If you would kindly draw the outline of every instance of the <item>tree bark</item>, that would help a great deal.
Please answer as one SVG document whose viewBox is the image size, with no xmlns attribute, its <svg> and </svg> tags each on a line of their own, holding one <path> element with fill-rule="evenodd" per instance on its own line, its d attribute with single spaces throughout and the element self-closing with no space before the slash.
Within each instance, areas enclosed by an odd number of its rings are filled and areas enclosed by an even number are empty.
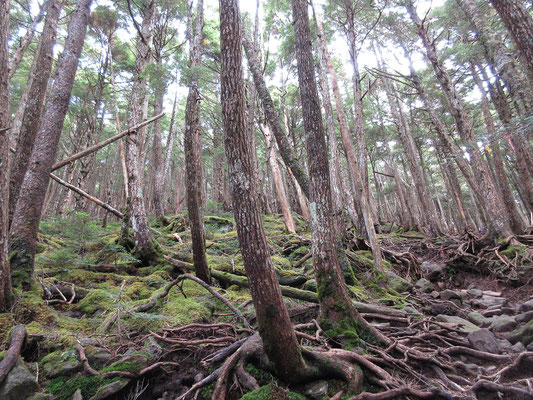
<svg viewBox="0 0 533 400">
<path fill-rule="evenodd" d="M 147 218 L 142 182 L 143 172 L 140 167 L 144 158 L 142 149 L 145 133 L 145 127 L 126 137 L 126 164 L 128 173 L 129 199 L 129 204 L 135 249 L 134 250 L 136 257 L 145 263 L 150 262 L 157 256 Z M 151 47 L 153 40 L 152 23 L 155 7 L 155 0 L 148 0 L 143 7 L 143 20 L 141 28 L 142 37 L 138 38 L 137 51 L 136 72 L 137 76 L 134 82 L 131 102 L 130 125 L 134 125 L 147 118 L 147 77 L 145 73 L 146 68 L 152 57 Z"/>
<path fill-rule="evenodd" d="M 451 113 L 454 119 L 458 132 L 472 159 L 472 164 L 474 168 L 479 186 L 483 194 L 487 208 L 486 210 L 489 216 L 489 223 L 488 230 L 492 235 L 508 236 L 512 234 L 510 227 L 508 215 L 492 178 L 487 164 L 483 157 L 479 148 L 469 119 L 464 104 L 461 99 L 450 76 L 444 69 L 437 55 L 435 42 L 430 39 L 422 20 L 419 17 L 411 0 L 408 0 L 406 7 L 411 18 L 418 30 L 418 34 L 422 41 L 426 50 L 426 55 L 432 65 L 433 69 L 445 96 Z"/>
<path fill-rule="evenodd" d="M 202 198 L 203 173 L 201 143 L 200 102 L 199 86 L 197 76 L 197 70 L 200 66 L 202 56 L 201 43 L 203 32 L 203 0 L 198 0 L 197 7 L 195 32 L 191 42 L 189 68 L 190 78 L 185 117 L 185 130 L 184 141 L 186 172 L 187 204 L 192 240 L 192 249 L 196 275 L 206 283 L 210 283 L 210 275 L 205 252 L 205 229 L 203 223 Z"/>
<path fill-rule="evenodd" d="M 273 268 L 260 214 L 256 200 L 257 194 L 253 160 L 246 136 L 245 105 L 243 85 L 242 52 L 242 30 L 237 0 L 220 0 L 221 80 L 221 89 L 222 111 L 225 135 L 225 147 L 231 186 L 233 208 L 241 250 L 255 308 L 261 337 L 266 354 L 280 377 L 289 382 L 295 379 L 297 372 L 302 370 L 305 366 L 301 353 Z"/>
<path fill-rule="evenodd" d="M 9 52 L 8 48 L 9 30 L 9 20 L 10 0 L 0 0 L 0 104 L 4 104 L 5 106 L 0 107 L 0 312 L 7 312 L 11 308 L 12 300 L 11 280 L 8 253 L 8 240 L 9 180 L 9 124 L 10 120 L 9 109 L 9 81 L 8 72 Z"/>
<path fill-rule="evenodd" d="M 20 132 L 13 132 L 18 135 L 16 147 L 16 152 L 13 158 L 10 179 L 9 212 L 9 222 L 12 220 L 23 179 L 26 172 L 35 141 L 36 136 L 40 126 L 42 114 L 44 107 L 48 83 L 51 73 L 53 61 L 53 48 L 56 41 L 56 36 L 59 17 L 61 9 L 61 2 L 54 0 L 48 5 L 43 31 L 35 58 L 35 62 L 37 66 L 34 71 L 24 111 L 21 122 Z"/>
<path fill-rule="evenodd" d="M 83 46 L 89 17 L 91 0 L 79 0 L 69 23 L 68 33 L 63 52 L 60 59 L 54 81 L 37 136 L 27 172 L 26 172 L 13 218 L 10 234 L 10 245 L 12 277 L 14 286 L 29 290 L 32 285 L 36 242 L 41 212 L 49 181 L 49 174 L 56 155 L 58 144 L 66 114 L 68 110 L 69 102 L 79 60 Z"/>
</svg>

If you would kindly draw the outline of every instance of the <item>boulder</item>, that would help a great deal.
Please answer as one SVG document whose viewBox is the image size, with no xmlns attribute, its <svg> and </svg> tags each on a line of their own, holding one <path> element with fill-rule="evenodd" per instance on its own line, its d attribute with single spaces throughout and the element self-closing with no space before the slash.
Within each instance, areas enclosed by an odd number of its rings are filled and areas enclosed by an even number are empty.
<svg viewBox="0 0 533 400">
<path fill-rule="evenodd" d="M 442 300 L 446 300 L 457 299 L 461 300 L 463 294 L 460 292 L 448 289 L 446 289 L 440 293 L 440 297 Z"/>
<path fill-rule="evenodd" d="M 518 342 L 511 346 L 510 351 L 516 353 L 520 353 L 526 351 L 526 347 L 520 342 Z"/>
<path fill-rule="evenodd" d="M 58 350 L 49 354 L 42 359 L 40 365 L 42 373 L 46 378 L 54 378 L 60 376 L 68 376 L 78 371 L 82 368 L 82 365 L 78 358 L 76 350 L 72 349 L 62 351 Z"/>
<path fill-rule="evenodd" d="M 85 348 L 85 352 L 90 364 L 94 368 L 100 368 L 106 365 L 110 361 L 112 357 L 108 350 L 103 348 L 90 345 Z"/>
<path fill-rule="evenodd" d="M 310 291 L 317 292 L 317 284 L 316 279 L 310 279 L 304 284 L 303 289 L 306 290 Z"/>
<path fill-rule="evenodd" d="M 421 268 L 423 272 L 426 276 L 428 280 L 432 281 L 432 282 L 437 280 L 444 272 L 445 268 L 441 265 L 439 265 L 430 261 L 425 261 L 421 263 Z"/>
<path fill-rule="evenodd" d="M 473 306 L 478 308 L 487 309 L 492 306 L 501 306 L 505 303 L 506 299 L 505 298 L 487 295 L 483 295 L 481 298 L 472 300 L 472 304 Z"/>
<path fill-rule="evenodd" d="M 520 305 L 519 310 L 519 312 L 524 313 L 524 312 L 533 311 L 533 299 L 531 299 L 526 302 Z"/>
<path fill-rule="evenodd" d="M 124 378 L 106 385 L 99 388 L 94 396 L 89 400 L 102 400 L 107 398 L 119 392 L 126 387 L 129 383 L 131 379 Z"/>
<path fill-rule="evenodd" d="M 472 347 L 477 350 L 491 353 L 495 354 L 499 354 L 501 351 L 500 347 L 493 333 L 486 329 L 480 329 L 480 330 L 472 332 L 468 334 L 467 338 Z"/>
<path fill-rule="evenodd" d="M 533 342 L 531 342 L 526 348 L 527 351 L 533 351 Z"/>
<path fill-rule="evenodd" d="M 28 369 L 21 358 L 19 357 L 17 361 L 0 386 L 0 399 L 5 400 L 15 400 L 28 399 L 39 387 L 35 377 Z"/>
<path fill-rule="evenodd" d="M 480 327 L 485 328 L 489 326 L 491 322 L 491 320 L 490 320 L 479 313 L 474 311 L 468 314 L 467 319 L 471 322 Z"/>
<path fill-rule="evenodd" d="M 512 343 L 521 342 L 526 346 L 533 342 L 533 320 L 527 323 L 521 327 L 511 332 L 507 335 L 507 339 Z"/>
<path fill-rule="evenodd" d="M 483 296 L 483 292 L 481 290 L 473 288 L 467 290 L 467 294 L 471 297 L 475 299 L 480 298 Z"/>
<path fill-rule="evenodd" d="M 328 382 L 324 380 L 320 380 L 306 385 L 305 394 L 307 399 L 317 400 L 322 399 L 327 396 L 328 388 Z"/>
<path fill-rule="evenodd" d="M 455 324 L 459 326 L 456 328 L 465 332 L 473 332 L 479 330 L 480 328 L 472 323 L 460 317 L 456 316 L 443 315 L 441 314 L 436 317 L 437 321 L 451 324 Z"/>
<path fill-rule="evenodd" d="M 430 293 L 433 291 L 434 287 L 434 285 L 428 280 L 424 278 L 420 278 L 415 284 L 415 287 L 419 290 L 424 293 Z"/>
<path fill-rule="evenodd" d="M 389 288 L 399 293 L 408 291 L 412 288 L 412 284 L 408 281 L 394 273 L 395 272 L 387 271 L 386 270 L 385 274 L 387 277 L 388 281 L 387 283 Z"/>
<path fill-rule="evenodd" d="M 520 323 L 526 323 L 532 320 L 533 320 L 533 310 L 518 315 L 517 317 L 516 315 L 516 321 Z"/>
<path fill-rule="evenodd" d="M 506 315 L 495 317 L 490 326 L 490 328 L 495 332 L 508 332 L 512 330 L 516 327 L 517 323 L 514 318 Z"/>
</svg>

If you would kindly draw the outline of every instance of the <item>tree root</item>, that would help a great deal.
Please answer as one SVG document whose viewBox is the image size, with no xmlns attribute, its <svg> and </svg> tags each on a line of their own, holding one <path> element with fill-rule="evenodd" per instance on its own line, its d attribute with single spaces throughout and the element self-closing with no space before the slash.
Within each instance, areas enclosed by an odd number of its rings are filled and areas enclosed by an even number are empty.
<svg viewBox="0 0 533 400">
<path fill-rule="evenodd" d="M 13 327 L 10 334 L 11 338 L 10 345 L 4 357 L 0 363 L 0 383 L 2 383 L 5 378 L 9 373 L 17 361 L 27 337 L 27 333 L 25 325 L 18 325 Z"/>
</svg>

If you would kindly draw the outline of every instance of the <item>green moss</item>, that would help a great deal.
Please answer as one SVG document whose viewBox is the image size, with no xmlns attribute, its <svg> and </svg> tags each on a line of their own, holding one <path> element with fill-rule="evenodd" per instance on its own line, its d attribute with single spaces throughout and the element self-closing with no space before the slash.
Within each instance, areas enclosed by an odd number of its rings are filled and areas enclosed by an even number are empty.
<svg viewBox="0 0 533 400">
<path fill-rule="evenodd" d="M 261 387 L 260 388 L 246 394 L 240 400 L 305 400 L 305 397 L 295 392 L 291 392 L 273 384 L 269 384 Z"/>
<path fill-rule="evenodd" d="M 74 377 L 70 379 L 66 377 L 58 377 L 51 380 L 47 385 L 46 390 L 53 394 L 57 400 L 70 400 L 75 392 L 80 388 L 82 396 L 85 399 L 89 399 L 95 395 L 100 386 L 104 386 L 119 379 L 120 378 L 103 379 L 99 376 L 89 376 L 91 377 L 82 376 L 80 377 Z"/>
<path fill-rule="evenodd" d="M 89 292 L 85 298 L 80 301 L 79 305 L 79 309 L 86 314 L 92 315 L 97 311 L 105 311 L 111 309 L 111 304 L 114 298 L 110 293 L 102 289 L 96 289 Z"/>
<path fill-rule="evenodd" d="M 0 342 L 3 342 L 7 337 L 11 329 L 15 324 L 15 322 L 11 313 L 0 313 Z"/>
<path fill-rule="evenodd" d="M 255 378 L 260 386 L 268 385 L 269 384 L 276 380 L 275 379 L 272 375 L 271 373 L 262 369 L 258 368 L 254 365 L 250 363 L 249 362 L 246 366 L 246 368 L 247 372 Z"/>
<path fill-rule="evenodd" d="M 153 289 L 149 287 L 146 283 L 142 282 L 135 282 L 126 286 L 124 290 L 125 295 L 134 300 L 138 300 L 145 299 L 150 297 L 153 291 Z"/>
<path fill-rule="evenodd" d="M 500 255 L 507 257 L 508 259 L 512 259 L 516 257 L 518 255 L 525 254 L 527 251 L 527 246 L 523 245 L 510 245 L 512 246 L 508 246 L 506 249 L 499 251 Z"/>
<path fill-rule="evenodd" d="M 171 317 L 170 322 L 172 326 L 180 326 L 195 322 L 204 322 L 208 321 L 211 314 L 207 307 L 202 305 L 190 298 L 184 298 L 181 296 L 174 296 L 165 303 L 161 309 L 161 313 L 165 314 Z"/>
</svg>

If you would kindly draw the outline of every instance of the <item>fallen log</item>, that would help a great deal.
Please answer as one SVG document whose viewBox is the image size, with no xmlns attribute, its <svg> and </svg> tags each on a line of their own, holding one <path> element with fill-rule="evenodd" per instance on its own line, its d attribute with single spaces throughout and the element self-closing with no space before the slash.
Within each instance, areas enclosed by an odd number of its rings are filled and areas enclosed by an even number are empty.
<svg viewBox="0 0 533 400">
<path fill-rule="evenodd" d="M 13 327 L 11 331 L 11 342 L 6 354 L 0 363 L 0 383 L 2 383 L 5 378 L 9 373 L 17 361 L 27 337 L 27 333 L 25 325 L 18 325 Z"/>
</svg>

